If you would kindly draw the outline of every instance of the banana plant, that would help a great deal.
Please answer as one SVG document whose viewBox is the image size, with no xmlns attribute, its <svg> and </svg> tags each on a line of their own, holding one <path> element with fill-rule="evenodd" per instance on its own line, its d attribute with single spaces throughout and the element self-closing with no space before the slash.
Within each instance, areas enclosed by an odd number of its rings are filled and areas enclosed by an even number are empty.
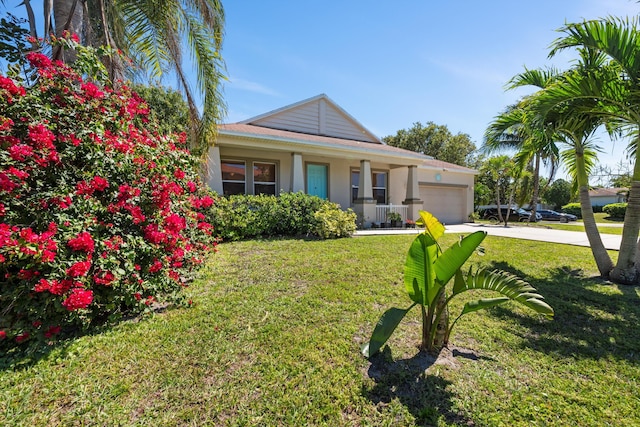
<svg viewBox="0 0 640 427">
<path fill-rule="evenodd" d="M 375 327 L 370 340 L 362 348 L 363 355 L 368 358 L 379 351 L 408 312 L 416 306 L 420 307 L 422 314 L 422 337 L 421 350 L 432 352 L 447 345 L 452 328 L 463 315 L 502 304 L 508 301 L 515 301 L 551 319 L 554 313 L 552 309 L 530 284 L 507 272 L 496 270 L 478 269 L 474 272 L 471 268 L 466 273 L 462 273 L 462 266 L 478 248 L 486 236 L 486 231 L 477 231 L 463 238 L 443 252 L 437 241 L 444 234 L 445 228 L 433 215 L 425 211 L 420 211 L 420 219 L 415 224 L 425 227 L 425 231 L 418 235 L 409 249 L 404 268 L 404 282 L 406 290 L 413 303 L 406 309 L 390 308 L 383 314 Z M 485 290 L 500 294 L 500 296 L 478 299 L 467 302 L 455 320 L 449 324 L 448 311 L 449 302 L 455 297 L 469 290 Z M 446 286 L 453 279 L 452 291 L 447 295 Z"/>
</svg>

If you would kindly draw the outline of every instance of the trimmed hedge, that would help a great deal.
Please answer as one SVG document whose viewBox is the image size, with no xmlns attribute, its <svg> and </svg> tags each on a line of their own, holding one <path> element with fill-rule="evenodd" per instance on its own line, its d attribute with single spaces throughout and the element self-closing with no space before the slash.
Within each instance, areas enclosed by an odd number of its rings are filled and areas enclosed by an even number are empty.
<svg viewBox="0 0 640 427">
<path fill-rule="evenodd" d="M 614 203 L 603 206 L 602 211 L 610 217 L 614 219 L 624 219 L 627 207 L 627 203 Z"/>
<path fill-rule="evenodd" d="M 572 214 L 577 216 L 580 220 L 582 217 L 582 215 L 580 203 L 569 203 L 569 204 L 562 206 L 561 212 L 565 213 Z"/>
<path fill-rule="evenodd" d="M 240 240 L 258 237 L 289 236 L 305 236 L 312 235 L 324 238 L 346 237 L 352 235 L 355 230 L 355 214 L 350 209 L 346 212 L 341 210 L 339 205 L 314 196 L 307 195 L 301 192 L 293 193 L 282 192 L 278 197 L 269 195 L 235 195 L 217 198 L 207 217 L 211 219 L 215 235 L 224 240 Z M 316 212 L 323 212 L 321 216 L 316 216 Z"/>
</svg>

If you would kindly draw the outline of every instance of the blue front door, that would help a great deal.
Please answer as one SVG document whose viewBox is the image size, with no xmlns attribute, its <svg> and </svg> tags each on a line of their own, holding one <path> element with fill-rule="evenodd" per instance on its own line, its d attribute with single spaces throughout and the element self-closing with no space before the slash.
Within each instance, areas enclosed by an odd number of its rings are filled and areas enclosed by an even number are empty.
<svg viewBox="0 0 640 427">
<path fill-rule="evenodd" d="M 324 199 L 327 199 L 328 193 L 328 169 L 327 165 L 307 164 L 307 194 L 317 196 Z"/>
</svg>

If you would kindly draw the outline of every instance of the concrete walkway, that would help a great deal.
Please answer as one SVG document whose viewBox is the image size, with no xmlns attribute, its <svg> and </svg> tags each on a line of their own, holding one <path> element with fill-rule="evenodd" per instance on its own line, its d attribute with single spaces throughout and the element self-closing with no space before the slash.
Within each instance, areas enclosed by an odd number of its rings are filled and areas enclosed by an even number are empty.
<svg viewBox="0 0 640 427">
<path fill-rule="evenodd" d="M 488 235 L 512 238 L 541 241 L 579 246 L 590 246 L 585 232 L 581 231 L 570 231 L 550 229 L 537 226 L 531 226 L 515 224 L 507 227 L 500 225 L 469 223 L 448 225 L 447 224 L 445 232 L 466 235 L 479 230 L 487 231 Z M 416 234 L 421 232 L 421 229 L 380 229 L 360 230 L 356 231 L 355 236 L 400 234 Z M 604 245 L 607 249 L 614 250 L 619 250 L 621 239 L 621 235 L 606 234 L 600 234 Z"/>
</svg>

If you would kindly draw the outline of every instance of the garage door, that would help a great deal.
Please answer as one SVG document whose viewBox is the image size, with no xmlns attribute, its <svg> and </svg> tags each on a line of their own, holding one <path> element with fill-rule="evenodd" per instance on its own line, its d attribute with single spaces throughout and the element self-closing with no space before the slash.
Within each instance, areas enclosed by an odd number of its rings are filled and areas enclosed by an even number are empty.
<svg viewBox="0 0 640 427">
<path fill-rule="evenodd" d="M 430 212 L 440 220 L 444 224 L 458 224 L 467 221 L 466 204 L 466 188 L 458 187 L 428 186 L 420 186 L 420 197 L 423 201 L 423 209 Z"/>
</svg>

